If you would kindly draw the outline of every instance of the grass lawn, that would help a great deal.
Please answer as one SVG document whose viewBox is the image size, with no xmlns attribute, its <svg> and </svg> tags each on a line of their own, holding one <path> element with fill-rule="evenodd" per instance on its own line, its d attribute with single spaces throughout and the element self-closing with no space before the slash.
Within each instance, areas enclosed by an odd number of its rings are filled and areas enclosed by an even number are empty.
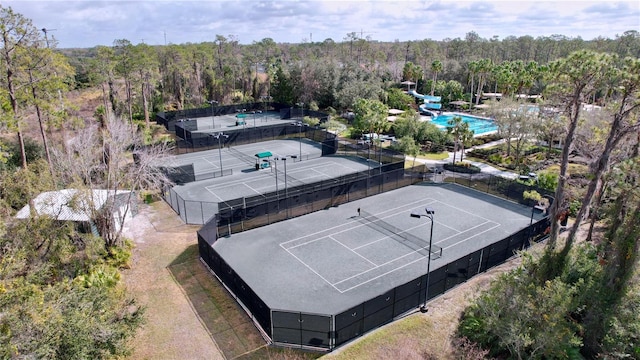
<svg viewBox="0 0 640 360">
<path fill-rule="evenodd" d="M 215 277 L 208 270 L 199 259 L 197 244 L 193 244 L 177 257 L 168 268 L 176 282 L 180 285 L 198 317 L 211 336 L 226 359 L 309 359 L 318 358 L 320 354 L 271 347 L 267 347 L 266 343 L 249 317 Z"/>
<path fill-rule="evenodd" d="M 589 170 L 587 165 L 571 163 L 570 164 L 569 162 L 567 171 L 569 175 L 576 174 L 589 174 Z M 545 169 L 547 172 L 555 174 L 559 174 L 560 170 L 560 166 L 556 164 L 554 164 Z"/>
<path fill-rule="evenodd" d="M 419 158 L 429 160 L 444 160 L 448 158 L 449 156 L 448 152 L 444 151 L 445 152 L 437 153 L 422 153 L 417 157 Z"/>
</svg>

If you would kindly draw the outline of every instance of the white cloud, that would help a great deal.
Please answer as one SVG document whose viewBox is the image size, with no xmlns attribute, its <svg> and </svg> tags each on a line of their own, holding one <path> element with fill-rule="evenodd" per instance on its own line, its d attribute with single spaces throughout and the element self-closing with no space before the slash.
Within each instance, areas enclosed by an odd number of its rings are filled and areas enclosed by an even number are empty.
<svg viewBox="0 0 640 360">
<path fill-rule="evenodd" d="M 268 1 L 240 0 L 178 1 L 165 0 L 125 1 L 4 0 L 2 6 L 8 7 L 32 20 L 37 28 L 55 29 L 50 32 L 59 42 L 59 47 L 91 47 L 97 45 L 111 45 L 115 39 L 127 39 L 135 44 L 143 40 L 152 45 L 164 44 L 165 33 L 167 42 L 174 43 L 213 41 L 216 35 L 235 35 L 241 43 L 249 43 L 269 37 L 278 42 L 299 42 L 312 36 L 315 42 L 329 38 L 341 42 L 348 33 L 355 32 L 381 41 L 462 38 L 472 30 L 483 38 L 531 35 L 535 37 L 555 34 L 590 39 L 600 36 L 612 38 L 628 30 L 640 30 L 640 4 L 637 0 L 612 2 L 592 1 L 518 1 L 496 0 L 474 1 L 439 1 L 417 0 L 412 1 L 358 0 L 296 1 L 292 0 Z"/>
</svg>

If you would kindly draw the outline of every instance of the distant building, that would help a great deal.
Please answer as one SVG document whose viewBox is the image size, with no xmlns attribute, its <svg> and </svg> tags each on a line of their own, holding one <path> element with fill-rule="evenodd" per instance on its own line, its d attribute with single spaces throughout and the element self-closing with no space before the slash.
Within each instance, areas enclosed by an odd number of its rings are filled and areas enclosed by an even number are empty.
<svg viewBox="0 0 640 360">
<path fill-rule="evenodd" d="M 126 221 L 134 217 L 137 213 L 136 196 L 130 191 L 122 190 L 115 192 L 108 190 L 88 190 L 64 189 L 64 190 L 45 192 L 40 194 L 16 213 L 16 218 L 23 219 L 40 216 L 48 216 L 59 221 L 69 221 L 77 223 L 78 229 L 85 232 L 90 232 L 97 236 L 100 235 L 94 222 L 92 215 L 106 208 L 111 208 L 115 228 L 119 231 Z"/>
</svg>

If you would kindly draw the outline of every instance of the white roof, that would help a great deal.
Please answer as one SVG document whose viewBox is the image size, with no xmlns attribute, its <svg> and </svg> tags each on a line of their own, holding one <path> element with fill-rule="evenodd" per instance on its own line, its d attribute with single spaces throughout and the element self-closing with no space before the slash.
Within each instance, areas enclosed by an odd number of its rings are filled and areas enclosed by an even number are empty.
<svg viewBox="0 0 640 360">
<path fill-rule="evenodd" d="M 389 109 L 388 112 L 391 115 L 397 115 L 401 114 L 405 112 L 404 110 L 394 109 Z"/>
<path fill-rule="evenodd" d="M 67 221 L 90 221 L 91 207 L 98 209 L 102 208 L 106 202 L 109 196 L 114 195 L 114 192 L 109 190 L 88 190 L 64 189 L 64 190 L 45 192 L 38 195 L 32 202 L 35 208 L 35 215 L 47 215 L 58 220 Z M 25 219 L 31 217 L 31 208 L 29 204 L 24 207 L 16 214 L 16 218 L 21 219 Z M 131 191 L 119 190 L 116 194 L 125 194 Z M 89 198 L 92 193 L 93 199 Z"/>
</svg>

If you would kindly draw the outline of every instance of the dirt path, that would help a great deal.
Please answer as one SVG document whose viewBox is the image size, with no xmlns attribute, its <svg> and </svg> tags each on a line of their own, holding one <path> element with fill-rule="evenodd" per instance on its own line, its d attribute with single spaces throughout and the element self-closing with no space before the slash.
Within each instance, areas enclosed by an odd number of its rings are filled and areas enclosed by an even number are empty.
<svg viewBox="0 0 640 360">
<path fill-rule="evenodd" d="M 146 307 L 146 322 L 140 329 L 132 342 L 133 352 L 130 358 L 135 359 L 224 359 L 215 343 L 197 316 L 182 289 L 176 282 L 167 268 L 190 246 L 197 242 L 196 232 L 199 227 L 184 225 L 179 218 L 164 201 L 157 201 L 150 205 L 140 205 L 139 214 L 126 226 L 125 236 L 133 240 L 136 246 L 133 251 L 131 269 L 124 271 L 125 282 L 133 296 Z"/>
</svg>

